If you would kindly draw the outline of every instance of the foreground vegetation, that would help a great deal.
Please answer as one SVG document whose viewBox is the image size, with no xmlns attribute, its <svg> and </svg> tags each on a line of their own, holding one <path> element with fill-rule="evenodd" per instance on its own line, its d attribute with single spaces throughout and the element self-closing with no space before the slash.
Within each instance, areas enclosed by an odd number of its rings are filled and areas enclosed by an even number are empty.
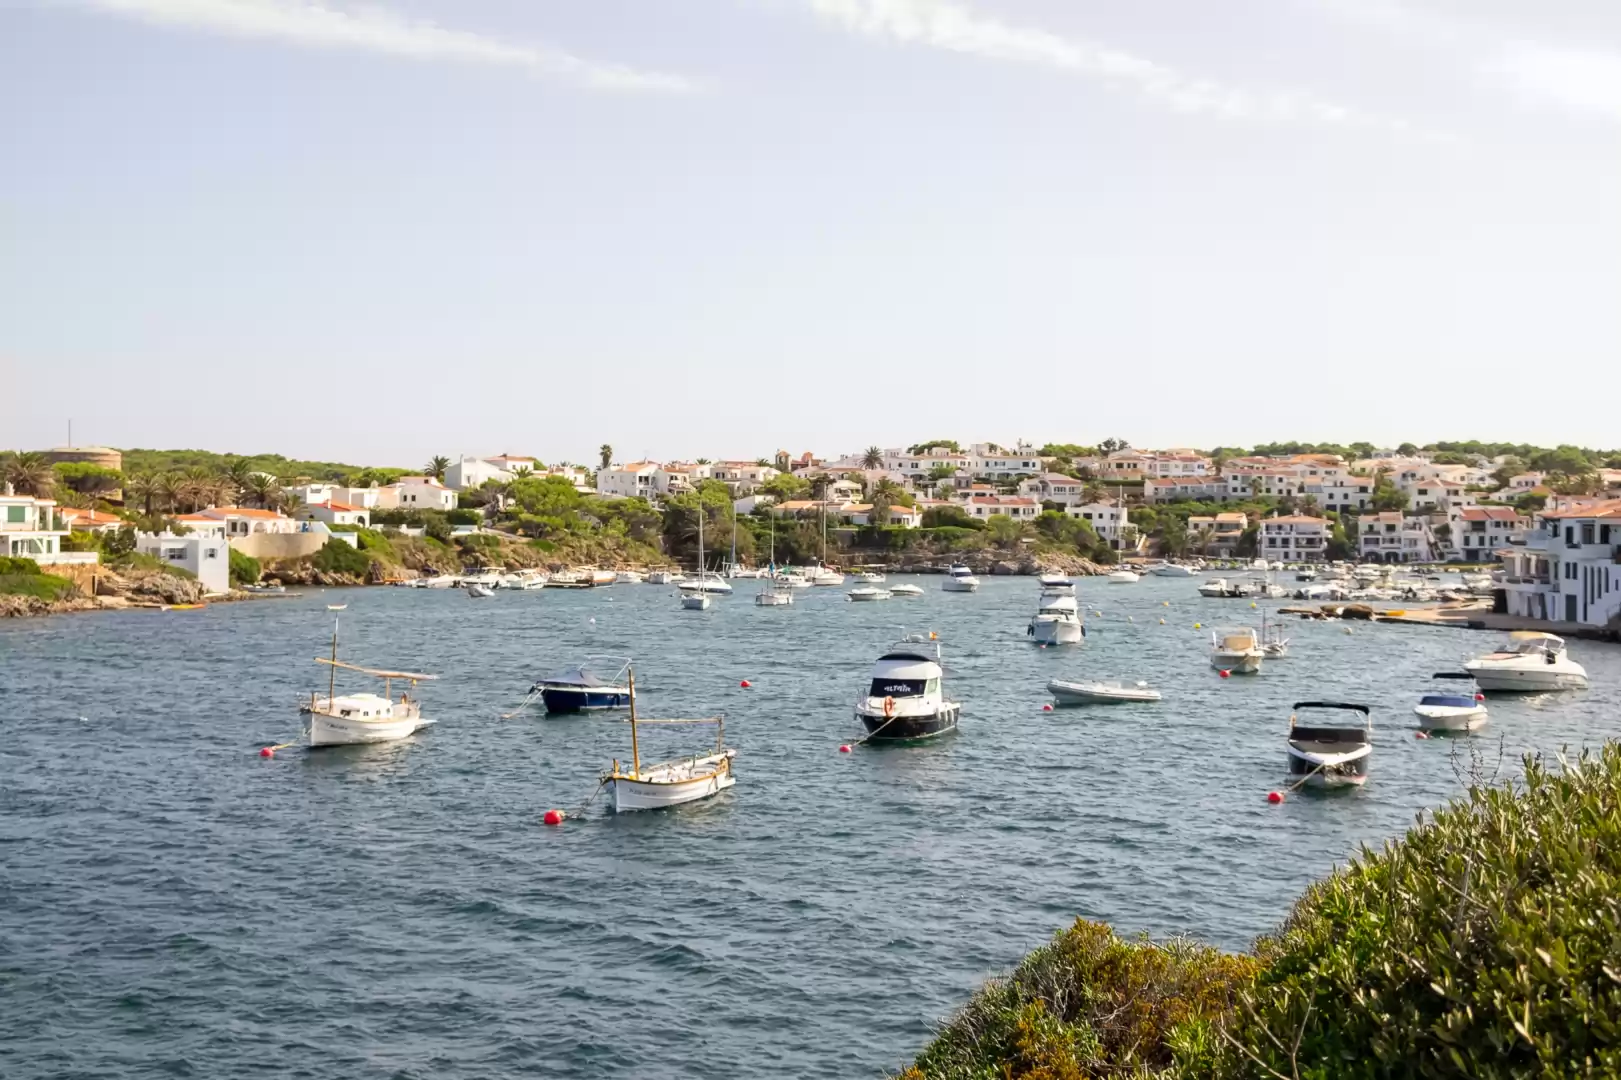
<svg viewBox="0 0 1621 1080">
<path fill-rule="evenodd" d="M 1306 892 L 1281 928 L 1245 954 L 1229 955 L 1184 939 L 1163 944 L 1119 938 L 1104 926 L 1081 920 L 976 996 L 902 1075 L 905 1080 L 1064 1080 L 1124 1076 L 1180 1080 L 1279 1077 L 1289 1080 L 1407 1077 L 1446 1078 L 1621 1077 L 1621 745 L 1611 743 L 1562 769 L 1529 758 L 1517 785 L 1473 785 L 1465 798 L 1419 822 L 1403 839 L 1369 851 Z"/>
</svg>

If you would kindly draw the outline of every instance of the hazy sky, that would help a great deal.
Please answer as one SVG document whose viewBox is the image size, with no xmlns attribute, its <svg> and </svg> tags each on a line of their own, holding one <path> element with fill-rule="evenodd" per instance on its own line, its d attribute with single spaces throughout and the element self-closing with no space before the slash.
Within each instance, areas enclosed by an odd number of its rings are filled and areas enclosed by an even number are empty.
<svg viewBox="0 0 1621 1080">
<path fill-rule="evenodd" d="M 526 452 L 548 460 L 591 460 L 604 440 L 630 457 L 757 456 L 782 448 L 826 453 L 940 437 L 1231 446 L 1275 439 L 1492 438 L 1621 446 L 1621 2 L 1603 0 L 395 0 L 0 0 L 0 449 L 79 441 L 417 465 L 431 454 Z"/>
</svg>

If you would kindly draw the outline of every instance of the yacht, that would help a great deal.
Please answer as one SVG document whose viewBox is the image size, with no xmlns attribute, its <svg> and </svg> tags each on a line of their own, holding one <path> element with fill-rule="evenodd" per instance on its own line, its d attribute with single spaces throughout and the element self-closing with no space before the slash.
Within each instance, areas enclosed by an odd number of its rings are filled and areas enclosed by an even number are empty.
<svg viewBox="0 0 1621 1080">
<path fill-rule="evenodd" d="M 1219 670 L 1235 673 L 1250 674 L 1259 673 L 1265 653 L 1254 629 L 1246 627 L 1215 630 L 1212 635 L 1211 666 Z"/>
<path fill-rule="evenodd" d="M 868 691 L 856 704 L 855 713 L 867 731 L 865 741 L 893 743 L 924 740 L 955 731 L 960 717 L 961 704 L 944 698 L 941 687 L 940 645 L 935 635 L 910 635 L 884 652 L 874 666 Z"/>
<path fill-rule="evenodd" d="M 1424 731 L 1463 732 L 1473 731 L 1487 723 L 1488 715 L 1483 695 L 1471 685 L 1468 693 L 1447 694 L 1443 693 L 1425 694 L 1414 708 L 1414 713 L 1419 719 L 1419 728 Z M 1441 672 L 1434 675 L 1436 679 L 1473 681 L 1471 674 L 1456 672 Z"/>
<path fill-rule="evenodd" d="M 1254 587 L 1252 583 L 1245 581 L 1233 581 L 1223 578 L 1209 579 L 1198 587 L 1199 595 L 1210 598 L 1241 598 L 1253 595 Z"/>
<path fill-rule="evenodd" d="M 434 722 L 422 717 L 419 703 L 404 691 L 397 702 L 391 698 L 391 685 L 396 679 L 415 687 L 417 682 L 435 680 L 435 675 L 363 668 L 336 660 L 338 631 L 334 626 L 330 659 L 317 658 L 316 662 L 329 667 L 329 694 L 323 699 L 312 693 L 308 704 L 300 710 L 308 716 L 308 746 L 313 747 L 375 743 L 403 739 Z M 384 680 L 384 694 L 365 693 L 337 695 L 335 691 L 335 675 L 340 668 Z"/>
<path fill-rule="evenodd" d="M 1051 679 L 1046 687 L 1058 705 L 1107 704 L 1133 702 L 1156 702 L 1162 699 L 1160 692 L 1150 688 L 1146 681 L 1138 681 L 1134 686 L 1126 686 L 1117 681 L 1106 682 L 1098 681 L 1082 683 Z"/>
<path fill-rule="evenodd" d="M 713 603 L 712 595 L 705 591 L 692 589 L 685 584 L 680 587 L 680 601 L 682 609 L 693 610 L 709 610 Z"/>
<path fill-rule="evenodd" d="M 647 580 L 646 576 L 639 572 L 632 570 L 621 570 L 616 573 L 615 578 L 616 583 L 633 584 L 642 583 Z"/>
<path fill-rule="evenodd" d="M 895 596 L 919 596 L 923 595 L 923 589 L 917 585 L 911 584 L 901 584 L 890 587 L 891 594 Z"/>
<path fill-rule="evenodd" d="M 501 577 L 500 588 L 510 590 L 530 591 L 544 588 L 548 582 L 548 575 L 543 571 L 535 569 L 526 569 Z"/>
<path fill-rule="evenodd" d="M 1531 631 L 1513 632 L 1506 644 L 1494 652 L 1469 661 L 1463 666 L 1483 691 L 1533 692 L 1588 688 L 1589 680 L 1584 667 L 1567 657 L 1565 641 L 1555 635 Z"/>
<path fill-rule="evenodd" d="M 464 587 L 479 585 L 492 589 L 499 587 L 503 576 L 501 569 L 493 566 L 486 566 L 469 573 L 464 573 L 460 579 L 460 584 Z"/>
<path fill-rule="evenodd" d="M 805 574 L 790 568 L 785 568 L 776 573 L 773 577 L 774 581 L 790 589 L 803 589 L 810 588 L 812 583 Z"/>
<path fill-rule="evenodd" d="M 547 678 L 537 681 L 531 689 L 531 697 L 538 693 L 548 713 L 557 714 L 618 709 L 628 707 L 629 689 L 625 679 L 632 662 L 626 657 L 592 656 Z"/>
<path fill-rule="evenodd" d="M 614 812 L 662 809 L 710 797 L 735 785 L 732 766 L 736 751 L 724 745 L 724 716 L 697 719 L 643 720 L 636 716 L 633 671 L 629 677 L 631 760 L 628 771 L 619 760 L 613 761 L 611 770 L 602 774 L 600 785 L 608 791 Z M 713 724 L 716 728 L 716 741 L 712 751 L 645 766 L 640 761 L 638 727 L 645 724 Z"/>
<path fill-rule="evenodd" d="M 885 575 L 881 573 L 872 571 L 861 571 L 850 575 L 853 580 L 859 583 L 866 584 L 883 584 L 886 580 Z"/>
<path fill-rule="evenodd" d="M 1027 633 L 1035 643 L 1044 645 L 1078 643 L 1085 637 L 1085 630 L 1079 614 L 1077 600 L 1073 595 L 1043 592 L 1038 602 L 1038 610 L 1027 629 Z"/>
<path fill-rule="evenodd" d="M 704 535 L 703 522 L 704 514 L 700 511 L 697 531 L 698 561 L 698 568 L 694 576 L 687 577 L 677 585 L 682 594 L 682 607 L 707 610 L 709 603 L 700 605 L 695 602 L 689 603 L 689 599 L 699 595 L 716 594 L 729 595 L 734 591 L 733 587 L 723 576 L 718 573 L 704 569 Z"/>
<path fill-rule="evenodd" d="M 1141 580 L 1141 575 L 1130 569 L 1123 568 L 1110 572 L 1107 576 L 1107 581 L 1112 584 L 1136 583 Z"/>
<path fill-rule="evenodd" d="M 1038 585 L 1042 591 L 1070 595 L 1075 595 L 1075 586 L 1073 580 L 1066 575 L 1055 573 L 1044 573 L 1038 579 Z"/>
<path fill-rule="evenodd" d="M 768 581 L 761 585 L 760 591 L 756 593 L 754 602 L 758 606 L 791 606 L 794 602 L 793 589 L 788 585 L 779 581 Z"/>
<path fill-rule="evenodd" d="M 1197 571 L 1192 567 L 1176 563 L 1164 562 L 1149 568 L 1149 572 L 1155 576 L 1166 577 L 1191 577 L 1196 575 Z"/>
<path fill-rule="evenodd" d="M 825 566 L 811 568 L 807 575 L 808 581 L 812 586 L 821 587 L 831 587 L 843 585 L 845 581 L 845 576 L 836 570 Z"/>
<path fill-rule="evenodd" d="M 1297 778 L 1297 783 L 1318 786 L 1359 785 L 1366 781 L 1371 750 L 1371 726 L 1369 707 L 1362 705 L 1334 702 L 1298 702 L 1293 705 L 1287 742 L 1287 757 L 1291 776 Z M 1318 716 L 1327 713 L 1321 726 L 1300 724 L 1298 714 L 1308 709 Z M 1358 725 L 1329 723 L 1342 718 L 1334 713 L 1360 713 L 1363 721 Z"/>
<path fill-rule="evenodd" d="M 947 577 L 942 584 L 943 591 L 972 593 L 978 590 L 980 583 L 969 567 L 959 565 L 950 567 Z"/>
</svg>

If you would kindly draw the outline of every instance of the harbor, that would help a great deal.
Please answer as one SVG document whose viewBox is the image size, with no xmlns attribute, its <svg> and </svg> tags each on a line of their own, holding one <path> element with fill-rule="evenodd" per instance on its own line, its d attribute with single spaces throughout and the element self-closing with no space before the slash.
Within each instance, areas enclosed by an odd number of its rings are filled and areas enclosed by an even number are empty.
<svg viewBox="0 0 1621 1080">
<path fill-rule="evenodd" d="M 1075 580 L 1083 641 L 1044 647 L 1027 633 L 1042 589 L 1032 577 L 983 576 L 973 592 L 946 591 L 947 576 L 888 575 L 883 589 L 919 588 L 881 603 L 847 603 L 848 587 L 794 589 L 792 605 L 758 606 L 747 579 L 704 611 L 682 608 L 675 583 L 501 590 L 475 601 L 457 589 L 304 589 L 271 602 L 171 613 L 135 609 L 26 620 L 0 626 L 8 739 L 0 744 L 12 969 L 5 1005 L 20 1034 L 7 1049 L 57 1072 L 240 1074 L 273 1053 L 278 1070 L 334 1080 L 371 1069 L 457 1079 L 529 1071 L 549 1076 L 879 1075 L 899 1067 L 972 991 L 1078 915 L 1161 936 L 1184 931 L 1234 950 L 1275 926 L 1299 892 L 1365 844 L 1377 845 L 1456 793 L 1472 769 L 1511 774 L 1520 754 L 1594 745 L 1621 732 L 1621 648 L 1573 639 L 1568 650 L 1592 678 L 1588 690 L 1490 698 L 1490 722 L 1469 737 L 1419 739 L 1414 708 L 1439 673 L 1498 647 L 1504 635 L 1417 624 L 1285 619 L 1288 656 L 1229 679 L 1210 663 L 1212 627 L 1268 626 L 1292 600 L 1204 598 L 1195 577 L 1146 576 L 1134 584 Z M 516 709 L 536 686 L 594 655 L 633 659 L 638 706 L 649 717 L 723 717 L 733 786 L 676 809 L 614 814 L 597 794 L 602 772 L 633 755 L 626 712 Z M 432 727 L 396 742 L 258 754 L 295 736 L 312 689 L 327 694 L 333 620 L 341 620 L 340 656 L 382 670 L 439 674 L 410 692 Z M 875 661 L 907 634 L 939 641 L 945 695 L 962 709 L 955 731 L 916 745 L 868 745 L 851 705 L 870 696 Z M 1285 744 L 1295 703 L 1349 701 L 1370 709 L 1372 756 L 1365 783 L 1348 790 L 1266 797 L 1293 784 Z M 1160 700 L 1050 709 L 1053 681 L 1151 686 Z M 715 733 L 638 724 L 640 761 L 663 762 L 715 743 Z M 553 807 L 569 811 L 560 828 L 541 821 Z"/>
</svg>

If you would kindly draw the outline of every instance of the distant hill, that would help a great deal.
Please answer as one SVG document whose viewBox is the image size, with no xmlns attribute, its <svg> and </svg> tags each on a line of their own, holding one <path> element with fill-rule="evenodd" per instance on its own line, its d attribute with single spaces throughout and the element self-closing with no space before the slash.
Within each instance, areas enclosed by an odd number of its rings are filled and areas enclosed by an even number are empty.
<svg viewBox="0 0 1621 1080">
<path fill-rule="evenodd" d="M 269 473 L 280 478 L 309 477 L 313 479 L 341 481 L 365 473 L 401 472 L 410 470 L 385 469 L 334 462 L 301 461 L 274 454 L 225 454 L 202 450 L 123 449 L 123 469 L 124 473 L 183 471 L 198 467 L 220 472 L 230 463 L 239 459 L 246 461 L 254 471 Z"/>
</svg>

